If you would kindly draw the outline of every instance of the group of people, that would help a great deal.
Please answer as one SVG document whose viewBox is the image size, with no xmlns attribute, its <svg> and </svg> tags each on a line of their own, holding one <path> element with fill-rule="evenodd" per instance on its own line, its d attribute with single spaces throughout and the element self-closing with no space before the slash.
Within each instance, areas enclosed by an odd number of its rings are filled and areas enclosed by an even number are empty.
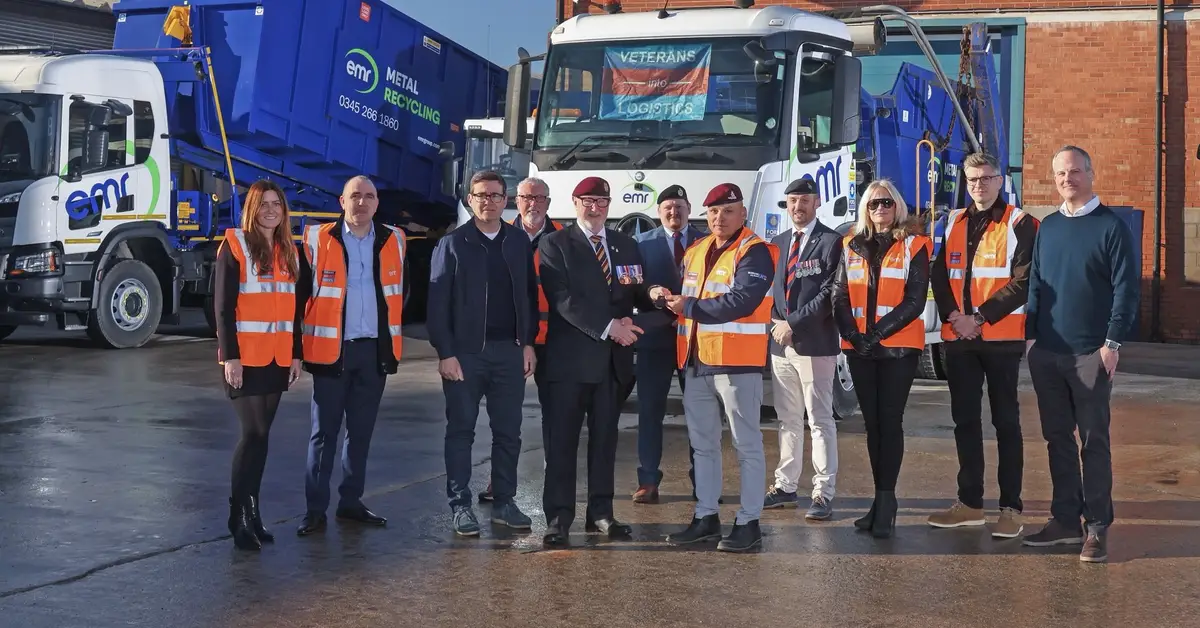
<svg viewBox="0 0 1200 628">
<path fill-rule="evenodd" d="M 999 539 L 1021 536 L 1023 450 L 1017 396 L 1019 361 L 1029 359 L 1054 486 L 1051 520 L 1025 545 L 1082 544 L 1081 561 L 1103 562 L 1112 518 L 1108 399 L 1121 342 L 1129 336 L 1138 299 L 1138 276 L 1128 228 L 1092 191 L 1094 170 L 1085 150 L 1067 145 L 1051 158 L 1062 207 L 1041 221 L 1001 199 L 1004 177 L 993 157 L 975 153 L 963 164 L 972 206 L 950 212 L 939 251 L 890 181 L 875 180 L 863 191 L 855 224 L 843 236 L 815 218 L 820 196 L 810 177 L 790 182 L 783 199 L 793 226 L 768 242 L 752 232 L 741 189 L 727 182 L 712 187 L 702 202 L 708 232 L 691 227 L 688 191 L 673 184 L 656 199 L 661 226 L 635 239 L 605 226 L 612 194 L 607 180 L 588 176 L 571 191 L 578 221 L 568 227 L 546 217 L 551 191 L 539 178 L 525 179 L 515 190 L 519 216 L 509 223 L 501 217 L 508 197 L 504 178 L 491 170 L 475 173 L 466 186 L 473 219 L 441 237 L 433 252 L 427 322 L 446 401 L 446 485 L 454 533 L 469 537 L 481 533 L 471 493 L 472 448 L 481 400 L 485 400 L 492 434 L 491 478 L 478 499 L 489 502 L 492 523 L 527 530 L 533 521 L 515 505 L 525 379 L 534 377 L 543 417 L 545 546 L 566 547 L 574 520 L 578 446 L 582 427 L 588 425 L 586 531 L 624 538 L 633 532 L 614 511 L 617 427 L 621 406 L 636 386 L 639 405 L 636 504 L 658 502 L 666 399 L 674 377 L 680 384 L 689 439 L 694 510 L 690 523 L 666 539 L 676 545 L 716 540 L 719 551 L 748 551 L 761 545 L 761 510 L 797 505 L 806 417 L 812 440 L 813 486 L 806 519 L 832 519 L 838 467 L 837 427 L 831 400 L 839 353 L 845 355 L 864 420 L 876 498 L 854 525 L 880 539 L 893 536 L 898 508 L 896 486 L 904 454 L 903 416 L 926 336 L 922 314 L 931 291 L 940 314 L 960 470 L 956 503 L 927 520 L 934 527 L 985 525 L 981 393 L 986 379 L 999 451 L 1000 513 L 990 532 Z M 400 320 L 404 235 L 372 219 L 378 200 L 371 182 L 359 176 L 346 184 L 343 220 L 306 229 L 298 260 L 290 243 L 284 195 L 268 181 L 251 186 L 241 229 L 230 229 L 219 257 L 216 298 L 221 360 L 244 432 L 235 459 L 229 528 L 238 547 L 256 548 L 269 539 L 256 506 L 268 431 L 282 392 L 305 369 L 314 375 L 307 514 L 297 533 L 308 534 L 324 527 L 334 438 L 344 415 L 348 433 L 337 517 L 383 525 L 361 502 L 366 453 L 384 382 L 401 357 Z M 731 530 L 724 535 L 720 519 L 722 422 L 728 423 L 739 463 L 740 501 Z M 760 422 L 764 372 L 769 370 L 780 423 L 780 456 L 769 491 Z M 1082 437 L 1082 476 L 1075 430 Z"/>
</svg>

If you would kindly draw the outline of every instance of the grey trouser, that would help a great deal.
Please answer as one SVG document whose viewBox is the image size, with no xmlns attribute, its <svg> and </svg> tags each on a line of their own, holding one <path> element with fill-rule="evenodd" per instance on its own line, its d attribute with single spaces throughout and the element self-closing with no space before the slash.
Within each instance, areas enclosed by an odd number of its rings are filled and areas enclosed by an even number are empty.
<svg viewBox="0 0 1200 628">
<path fill-rule="evenodd" d="M 683 403 L 690 442 L 695 451 L 695 476 L 697 503 L 694 515 L 699 518 L 718 513 L 718 503 L 723 487 L 721 446 L 722 434 L 721 410 L 723 405 L 729 423 L 740 466 L 740 508 L 736 515 L 736 524 L 743 524 L 759 519 L 763 506 L 763 495 L 766 478 L 766 467 L 760 423 L 761 406 L 763 397 L 763 377 L 761 372 L 697 377 L 693 368 L 689 366 L 686 373 Z"/>
<path fill-rule="evenodd" d="M 1051 515 L 1070 529 L 1077 529 L 1081 515 L 1091 529 L 1104 529 L 1113 522 L 1112 471 L 1109 433 L 1111 380 L 1105 370 L 1098 351 L 1083 355 L 1058 354 L 1040 350 L 1035 342 L 1028 355 L 1028 365 L 1037 396 L 1042 432 L 1047 444 L 1052 486 Z M 1077 428 L 1082 444 L 1082 457 L 1075 433 Z"/>
</svg>

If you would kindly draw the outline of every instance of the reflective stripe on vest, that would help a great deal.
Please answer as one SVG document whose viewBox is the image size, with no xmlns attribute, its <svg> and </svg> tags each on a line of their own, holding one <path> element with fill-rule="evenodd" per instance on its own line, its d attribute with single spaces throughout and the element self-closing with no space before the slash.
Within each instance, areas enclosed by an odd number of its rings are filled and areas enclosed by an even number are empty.
<svg viewBox="0 0 1200 628">
<path fill-rule="evenodd" d="M 276 248 L 271 273 L 263 274 L 251 258 L 244 230 L 232 228 L 226 230 L 222 246 L 228 246 L 240 268 L 238 297 L 235 309 L 235 326 L 240 363 L 244 366 L 261 367 L 273 364 L 289 366 L 293 358 L 295 303 L 295 279 L 286 272 L 282 256 Z"/>
<path fill-rule="evenodd" d="M 539 319 L 538 330 L 535 340 L 535 345 L 541 345 L 545 343 L 548 326 L 549 306 L 540 281 L 540 256 L 537 248 L 533 248 L 533 256 L 534 276 L 537 292 L 537 302 Z M 550 220 L 553 230 L 562 230 L 562 225 L 558 221 Z M 509 223 L 520 228 L 527 234 L 522 225 L 516 225 L 521 216 L 517 216 Z"/>
<path fill-rule="evenodd" d="M 1000 221 L 990 223 L 980 239 L 971 264 L 971 285 L 972 307 L 967 316 L 978 312 L 978 304 L 984 303 L 1012 280 L 1012 263 L 1017 243 L 1015 224 L 1027 214 L 1020 209 L 1008 204 Z M 944 236 L 946 266 L 952 295 L 961 312 L 962 308 L 967 262 L 968 221 L 966 209 L 956 209 L 949 215 Z M 1023 304 L 1013 312 L 994 324 L 986 323 L 981 327 L 981 338 L 986 341 L 1000 341 L 1023 340 L 1025 336 L 1025 307 Z M 942 323 L 941 338 L 947 341 L 958 339 L 951 323 Z"/>
<path fill-rule="evenodd" d="M 925 248 L 928 255 L 932 248 L 932 243 L 929 237 L 922 235 L 909 235 L 902 241 L 895 241 L 885 254 L 880 266 L 880 273 L 876 288 L 876 306 L 874 314 L 875 321 L 889 313 L 903 301 L 906 284 L 912 259 L 921 248 Z M 869 281 L 867 260 L 850 249 L 850 243 L 854 236 L 853 232 L 843 238 L 843 262 L 846 268 L 847 286 L 852 311 L 858 331 L 866 333 L 866 305 L 868 301 Z M 919 316 L 906 326 L 887 338 L 882 339 L 880 344 L 886 347 L 923 349 L 925 344 L 924 320 Z M 841 345 L 843 349 L 853 349 L 853 345 L 843 338 Z"/>
<path fill-rule="evenodd" d="M 761 367 L 766 365 L 768 349 L 768 333 L 773 299 L 769 290 L 762 301 L 750 315 L 734 321 L 718 324 L 699 324 L 680 315 L 678 320 L 676 346 L 678 367 L 685 368 L 694 334 L 699 361 L 705 365 L 719 367 Z M 766 246 L 772 259 L 772 269 L 778 261 L 779 252 L 777 247 L 763 240 L 747 228 L 743 228 L 741 238 L 729 246 L 714 263 L 708 277 L 704 276 L 707 253 L 716 245 L 716 237 L 710 234 L 702 238 L 686 250 L 682 266 L 684 270 L 681 294 L 688 297 L 703 299 L 718 297 L 732 291 L 738 263 L 756 245 Z"/>
<path fill-rule="evenodd" d="M 347 279 L 345 250 L 332 231 L 341 223 L 331 222 L 306 228 L 303 238 L 304 253 L 312 272 L 312 295 L 307 303 L 303 321 L 303 352 L 305 361 L 316 364 L 334 364 L 341 356 L 343 320 Z M 398 362 L 402 356 L 403 264 L 406 247 L 404 232 L 387 225 L 387 231 L 375 235 L 386 239 L 375 263 L 386 307 L 387 323 L 393 354 Z"/>
</svg>

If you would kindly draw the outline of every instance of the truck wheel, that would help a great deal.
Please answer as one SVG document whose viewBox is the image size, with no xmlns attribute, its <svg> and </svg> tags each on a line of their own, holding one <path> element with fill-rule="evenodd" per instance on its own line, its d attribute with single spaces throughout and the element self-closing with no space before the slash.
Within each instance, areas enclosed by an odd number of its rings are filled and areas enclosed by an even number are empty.
<svg viewBox="0 0 1200 628">
<path fill-rule="evenodd" d="M 203 307 L 203 312 L 206 324 L 209 331 L 210 337 L 216 337 L 215 303 L 213 295 L 208 295 L 204 298 Z"/>
<path fill-rule="evenodd" d="M 18 326 L 12 325 L 2 325 L 0 328 L 0 341 L 5 339 L 15 332 Z"/>
<path fill-rule="evenodd" d="M 98 305 L 91 315 L 87 330 L 89 338 L 107 348 L 120 349 L 139 347 L 144 344 L 157 329 L 163 307 L 159 280 L 149 266 L 140 261 L 126 259 L 118 262 L 110 268 L 98 287 Z"/>
<path fill-rule="evenodd" d="M 944 364 L 944 352 L 939 345 L 933 345 L 926 345 L 920 357 L 918 375 L 921 379 L 936 380 L 946 380 Z"/>
<path fill-rule="evenodd" d="M 833 386 L 833 408 L 835 420 L 841 420 L 852 415 L 858 411 L 858 401 L 846 359 L 845 355 L 839 352 L 837 359 L 837 366 Z"/>
</svg>

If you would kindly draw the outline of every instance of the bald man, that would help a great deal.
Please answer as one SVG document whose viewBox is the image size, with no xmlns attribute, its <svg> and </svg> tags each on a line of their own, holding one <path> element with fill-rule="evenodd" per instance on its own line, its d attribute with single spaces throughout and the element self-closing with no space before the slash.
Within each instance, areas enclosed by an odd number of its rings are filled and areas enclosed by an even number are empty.
<svg viewBox="0 0 1200 628">
<path fill-rule="evenodd" d="M 324 529 L 330 497 L 329 484 L 343 416 L 347 435 L 342 461 L 343 479 L 339 488 L 340 500 L 335 515 L 340 519 L 378 526 L 386 525 L 386 519 L 370 511 L 361 500 L 364 492 L 367 456 L 387 375 L 396 373 L 401 355 L 401 318 L 403 306 L 403 268 L 406 246 L 404 232 L 377 220 L 378 191 L 366 176 L 357 176 L 346 182 L 340 201 L 344 216 L 333 222 L 305 228 L 296 301 L 304 313 L 303 368 L 313 375 L 312 422 L 306 477 L 307 511 L 296 533 L 304 537 Z"/>
</svg>

